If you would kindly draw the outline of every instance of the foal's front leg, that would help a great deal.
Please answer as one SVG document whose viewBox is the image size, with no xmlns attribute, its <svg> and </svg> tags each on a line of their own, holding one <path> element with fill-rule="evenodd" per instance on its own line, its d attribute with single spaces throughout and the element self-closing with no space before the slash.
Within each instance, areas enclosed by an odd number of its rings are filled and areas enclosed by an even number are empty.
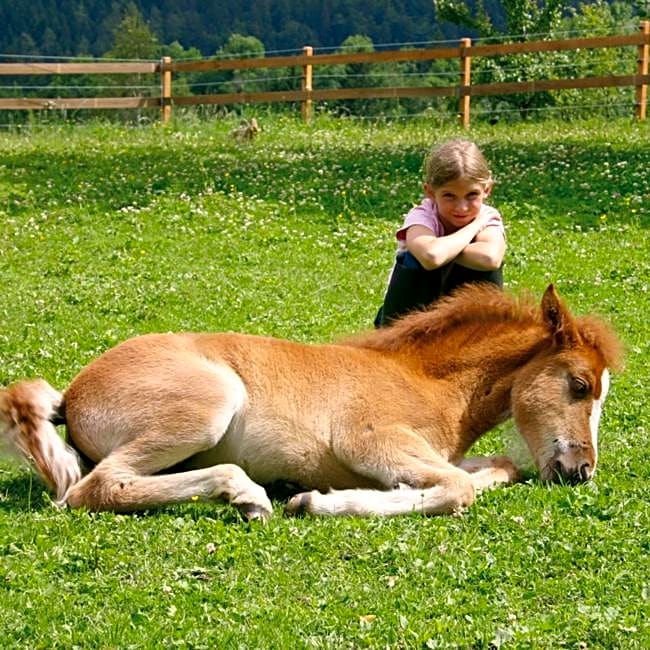
<svg viewBox="0 0 650 650">
<path fill-rule="evenodd" d="M 333 451 L 340 462 L 355 473 L 374 480 L 386 490 L 353 489 L 334 491 L 324 494 L 314 491 L 297 495 L 288 502 L 287 509 L 288 514 L 309 513 L 323 515 L 397 515 L 412 512 L 427 514 L 451 514 L 468 506 L 473 502 L 475 495 L 474 483 L 470 474 L 448 462 L 434 451 L 432 447 L 418 434 L 405 427 L 386 427 L 337 438 L 333 444 Z"/>
<path fill-rule="evenodd" d="M 510 458 L 506 456 L 491 456 L 489 457 L 476 457 L 464 458 L 457 466 L 470 474 L 474 487 L 477 492 L 494 487 L 501 484 L 508 484 L 516 482 L 522 478 L 519 470 Z"/>
</svg>

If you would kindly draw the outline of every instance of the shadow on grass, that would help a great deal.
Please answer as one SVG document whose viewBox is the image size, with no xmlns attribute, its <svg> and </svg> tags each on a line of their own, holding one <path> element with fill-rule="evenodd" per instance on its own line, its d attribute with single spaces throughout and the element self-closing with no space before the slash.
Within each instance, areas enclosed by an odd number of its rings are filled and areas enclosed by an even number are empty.
<svg viewBox="0 0 650 650">
<path fill-rule="evenodd" d="M 17 476 L 11 476 L 0 480 L 0 513 L 23 513 L 47 510 L 53 507 L 52 500 L 48 494 L 45 485 L 37 478 L 27 473 Z"/>
<path fill-rule="evenodd" d="M 36 477 L 27 473 L 0 479 L 0 513 L 24 513 L 45 511 L 55 507 L 45 485 Z M 215 499 L 215 502 L 187 503 L 165 506 L 137 511 L 137 517 L 148 517 L 160 515 L 178 515 L 195 519 L 207 517 L 219 520 L 228 525 L 245 523 L 243 517 L 235 508 Z M 273 503 L 276 510 L 283 511 L 285 505 L 289 498 L 304 490 L 299 486 L 284 482 L 276 482 L 266 487 L 267 493 Z"/>
</svg>

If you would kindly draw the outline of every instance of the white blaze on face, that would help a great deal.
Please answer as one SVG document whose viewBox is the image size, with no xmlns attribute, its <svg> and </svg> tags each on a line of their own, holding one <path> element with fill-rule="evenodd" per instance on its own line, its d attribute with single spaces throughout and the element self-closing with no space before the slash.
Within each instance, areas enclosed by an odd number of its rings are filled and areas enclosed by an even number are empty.
<svg viewBox="0 0 650 650">
<path fill-rule="evenodd" d="M 593 402 L 592 409 L 590 416 L 590 425 L 592 440 L 592 444 L 595 456 L 597 457 L 598 446 L 598 431 L 602 408 L 608 392 L 610 383 L 609 378 L 609 373 L 606 368 L 603 372 L 601 379 L 601 392 L 600 397 Z"/>
</svg>

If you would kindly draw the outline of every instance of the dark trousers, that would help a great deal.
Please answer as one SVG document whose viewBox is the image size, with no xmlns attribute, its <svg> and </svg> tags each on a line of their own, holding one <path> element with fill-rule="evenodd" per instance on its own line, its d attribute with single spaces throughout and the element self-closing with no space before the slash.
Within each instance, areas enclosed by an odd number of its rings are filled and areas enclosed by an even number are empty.
<svg viewBox="0 0 650 650">
<path fill-rule="evenodd" d="M 455 288 L 467 283 L 488 282 L 501 288 L 503 284 L 502 267 L 494 271 L 477 271 L 453 263 L 431 270 L 425 270 L 410 252 L 398 253 L 382 306 L 374 321 L 375 327 L 381 327 L 414 309 L 420 309 L 427 306 L 442 296 L 450 294 Z"/>
</svg>

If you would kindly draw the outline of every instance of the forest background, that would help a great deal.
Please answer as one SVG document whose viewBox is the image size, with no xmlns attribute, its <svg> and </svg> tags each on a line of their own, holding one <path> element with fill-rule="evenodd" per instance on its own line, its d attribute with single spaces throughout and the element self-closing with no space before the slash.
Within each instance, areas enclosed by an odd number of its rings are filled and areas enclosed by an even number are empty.
<svg viewBox="0 0 650 650">
<path fill-rule="evenodd" d="M 158 0 L 33 0 L 28 3 L 18 3 L 13 0 L 0 0 L 0 55 L 47 56 L 61 57 L 80 56 L 100 57 L 114 52 L 116 32 L 126 15 L 138 15 L 150 31 L 149 49 L 140 53 L 143 58 L 153 58 L 168 52 L 156 51 L 172 48 L 173 54 L 203 57 L 218 54 L 234 33 L 259 38 L 267 52 L 299 49 L 308 44 L 316 48 L 337 48 L 350 36 L 363 35 L 376 44 L 403 44 L 455 39 L 461 36 L 483 36 L 498 32 L 513 34 L 551 26 L 561 18 L 566 18 L 590 5 L 606 5 L 618 24 L 630 19 L 647 17 L 650 7 L 648 0 L 402 0 L 263 0 L 227 0 L 218 2 Z"/>
</svg>

